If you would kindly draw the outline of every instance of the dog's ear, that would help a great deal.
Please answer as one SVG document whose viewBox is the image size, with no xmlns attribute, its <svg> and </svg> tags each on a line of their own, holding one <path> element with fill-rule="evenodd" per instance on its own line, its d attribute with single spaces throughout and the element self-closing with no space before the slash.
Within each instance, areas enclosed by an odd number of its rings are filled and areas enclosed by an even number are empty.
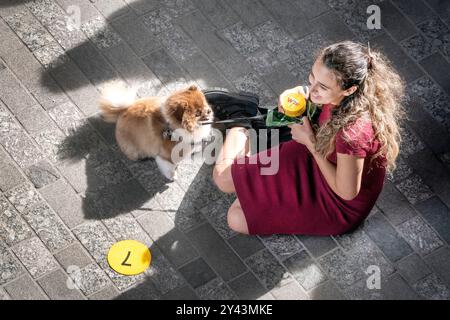
<svg viewBox="0 0 450 320">
<path fill-rule="evenodd" d="M 189 132 L 193 132 L 196 125 L 196 119 L 195 115 L 193 111 L 188 109 L 185 109 L 185 110 L 182 117 L 182 121 L 181 123 L 183 128 L 184 128 Z"/>
<path fill-rule="evenodd" d="M 199 90 L 198 89 L 196 85 L 191 85 L 188 89 L 188 90 L 193 91 Z"/>
<path fill-rule="evenodd" d="M 169 100 L 169 102 L 167 104 L 169 112 L 177 121 L 181 122 L 184 112 L 187 108 L 188 105 L 187 102 L 183 101 Z"/>
<path fill-rule="evenodd" d="M 178 108 L 182 110 L 186 110 L 188 106 L 188 102 L 186 101 L 180 101 L 178 104 Z"/>
</svg>

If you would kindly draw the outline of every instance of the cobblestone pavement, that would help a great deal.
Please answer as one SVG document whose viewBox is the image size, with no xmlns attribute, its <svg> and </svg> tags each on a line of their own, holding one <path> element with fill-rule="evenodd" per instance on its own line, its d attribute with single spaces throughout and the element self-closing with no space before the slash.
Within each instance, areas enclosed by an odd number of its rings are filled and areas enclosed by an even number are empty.
<svg viewBox="0 0 450 320">
<path fill-rule="evenodd" d="M 146 0 L 1 0 L 0 8 L 0 299 L 396 299 L 450 299 L 450 116 L 450 2 L 434 0 L 362 0 L 245 0 Z M 283 236 L 247 237 L 230 231 L 226 223 L 226 210 L 234 198 L 221 193 L 211 181 L 212 166 L 199 162 L 182 164 L 177 182 L 165 181 L 152 161 L 133 163 L 123 157 L 114 141 L 113 126 L 103 123 L 97 115 L 98 88 L 106 81 L 120 79 L 140 85 L 139 95 L 162 94 L 195 81 L 201 88 L 216 87 L 253 91 L 261 96 L 263 105 L 274 105 L 279 92 L 305 82 L 315 52 L 325 45 L 346 39 L 369 42 L 386 53 L 408 83 L 408 113 L 398 170 L 389 179 L 369 219 L 354 233 L 336 237 Z M 150 247 L 154 260 L 145 274 L 133 277 L 120 276 L 108 267 L 105 257 L 110 245 L 121 239 L 137 239 Z M 372 3 L 381 6 L 382 30 L 366 30 L 367 8 Z M 368 266 L 377 265 L 381 271 L 381 290 L 368 289 Z M 73 27 L 71 20 L 80 8 L 82 28 Z M 75 287 L 70 285 L 69 277 L 78 280 Z"/>
</svg>

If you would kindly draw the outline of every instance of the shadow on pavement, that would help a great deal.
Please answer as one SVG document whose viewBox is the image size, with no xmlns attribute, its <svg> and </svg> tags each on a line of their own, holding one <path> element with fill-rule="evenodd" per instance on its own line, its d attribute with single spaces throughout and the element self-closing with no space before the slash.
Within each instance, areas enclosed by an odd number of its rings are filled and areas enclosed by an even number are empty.
<svg viewBox="0 0 450 320">
<path fill-rule="evenodd" d="M 0 8 L 7 7 L 11 7 L 26 3 L 33 1 L 31 0 L 2 0 L 0 3 Z"/>
<path fill-rule="evenodd" d="M 210 249 L 207 244 L 200 245 L 202 252 L 198 252 L 199 245 L 191 245 L 189 235 L 197 227 L 201 228 L 209 218 L 205 218 L 208 213 L 200 211 L 207 206 L 225 214 L 231 201 L 215 187 L 212 181 L 212 167 L 205 164 L 201 165 L 197 173 L 187 167 L 184 172 L 179 172 L 182 186 L 186 191 L 180 203 L 176 203 L 176 192 L 180 191 L 160 173 L 153 159 L 133 163 L 125 158 L 114 142 L 114 125 L 104 124 L 97 116 L 93 116 L 73 131 L 60 146 L 59 155 L 63 162 L 73 163 L 85 161 L 85 173 L 88 185 L 84 192 L 83 209 L 86 219 L 101 220 L 109 219 L 137 211 L 147 211 L 150 216 L 155 212 L 165 212 L 173 221 L 175 227 L 155 239 L 150 249 L 157 259 L 160 251 L 176 269 L 192 260 L 188 253 L 195 254 L 205 260 L 207 264 L 215 266 L 214 277 L 227 281 L 230 276 L 226 266 L 229 257 L 239 261 L 245 273 L 250 271 L 231 248 L 224 242 L 230 256 L 217 256 L 221 253 Z M 69 71 L 75 62 L 95 86 L 117 77 L 116 71 L 109 67 L 102 73 L 100 68 L 104 65 L 105 59 L 88 39 L 65 52 L 72 60 L 61 60 L 54 64 L 42 75 L 41 84 L 46 87 L 48 78 L 53 78 L 55 73 L 66 74 L 68 78 L 63 89 L 67 92 L 74 91 L 87 85 L 86 81 L 71 80 Z M 155 271 L 137 286 L 121 294 L 117 299 L 156 299 L 175 289 L 186 290 L 176 299 L 194 299 L 196 295 L 185 282 L 183 286 L 162 285 L 158 278 L 171 277 L 161 269 Z M 265 287 L 261 284 L 253 288 L 246 294 L 245 299 L 256 299 L 265 294 L 277 285 L 283 277 L 285 270 L 278 272 L 274 271 L 270 287 Z M 191 175 L 196 174 L 189 183 L 184 180 L 184 174 Z M 211 228 L 213 236 L 220 237 L 215 230 Z M 99 137 L 97 131 L 107 141 L 108 145 Z M 98 31 L 99 36 L 106 30 Z M 207 276 L 199 274 L 196 278 Z M 158 208 L 158 201 L 163 209 Z"/>
<path fill-rule="evenodd" d="M 130 163 L 136 172 L 131 172 L 122 161 L 129 162 L 119 150 L 115 151 L 112 147 L 106 145 L 90 124 L 102 121 L 99 117 L 92 117 L 74 130 L 61 144 L 59 148 L 59 158 L 64 162 L 76 163 L 84 160 L 86 180 L 87 185 L 83 202 L 83 211 L 87 219 L 108 219 L 124 213 L 128 213 L 140 208 L 145 209 L 145 204 L 157 194 L 166 189 L 168 181 L 159 171 L 153 159 Z M 151 180 L 151 188 L 143 189 L 133 177 L 140 174 Z M 102 132 L 114 136 L 114 127 L 110 126 L 110 132 Z M 138 170 L 148 170 L 142 173 Z"/>
</svg>

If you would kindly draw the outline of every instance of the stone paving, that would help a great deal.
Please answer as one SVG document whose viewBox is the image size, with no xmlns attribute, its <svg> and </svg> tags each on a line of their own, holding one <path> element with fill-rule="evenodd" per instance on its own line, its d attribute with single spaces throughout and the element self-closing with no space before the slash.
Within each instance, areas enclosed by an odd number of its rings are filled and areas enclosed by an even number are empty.
<svg viewBox="0 0 450 320">
<path fill-rule="evenodd" d="M 436 0 L 362 0 L 248 0 L 244 1 L 190 0 L 1 0 L 0 8 L 0 299 L 450 299 L 450 37 L 450 2 Z M 120 153 L 114 140 L 114 127 L 102 122 L 97 113 L 98 88 L 106 81 L 120 79 L 139 86 L 139 96 L 161 94 L 195 82 L 202 88 L 219 87 L 252 91 L 261 95 L 262 105 L 273 106 L 279 93 L 306 80 L 315 52 L 323 46 L 344 39 L 367 41 L 387 54 L 408 84 L 407 119 L 404 125 L 403 140 L 397 171 L 386 182 L 384 190 L 368 220 L 356 232 L 337 237 L 282 236 L 251 237 L 235 234 L 226 225 L 226 211 L 235 196 L 223 195 L 214 185 L 211 178 L 212 167 L 200 161 L 182 163 L 177 182 L 165 181 L 153 161 L 130 162 Z M 145 274 L 132 277 L 120 276 L 109 268 L 105 258 L 110 245 L 122 239 L 136 239 L 150 246 L 154 261 Z M 383 27 L 379 30 L 368 30 L 366 8 L 376 3 L 381 9 Z M 370 266 L 377 266 L 381 272 L 381 290 L 369 289 Z M 81 12 L 81 28 L 74 27 L 70 22 L 78 8 Z"/>
</svg>

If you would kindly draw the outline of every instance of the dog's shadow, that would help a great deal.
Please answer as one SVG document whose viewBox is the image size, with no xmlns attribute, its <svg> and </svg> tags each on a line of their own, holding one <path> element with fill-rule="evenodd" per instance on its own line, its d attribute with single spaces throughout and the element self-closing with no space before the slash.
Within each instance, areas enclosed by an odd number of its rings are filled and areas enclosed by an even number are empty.
<svg viewBox="0 0 450 320">
<path fill-rule="evenodd" d="M 163 192 L 167 187 L 168 180 L 159 172 L 153 160 L 134 162 L 128 161 L 115 144 L 110 145 L 101 138 L 101 134 L 110 139 L 114 139 L 114 127 L 106 123 L 102 123 L 102 119 L 98 116 L 89 118 L 70 132 L 59 146 L 58 157 L 65 167 L 74 165 L 75 170 L 84 170 L 85 177 L 78 185 L 75 178 L 75 188 L 83 194 L 83 212 L 86 219 L 102 220 L 112 218 L 123 213 L 127 213 L 139 208 L 146 208 L 149 198 L 153 198 L 156 193 Z M 152 186 L 145 191 L 136 183 L 136 179 L 149 174 L 153 175 Z M 99 135 L 97 130 L 99 127 L 102 131 Z M 133 166 L 128 169 L 127 164 Z"/>
</svg>

